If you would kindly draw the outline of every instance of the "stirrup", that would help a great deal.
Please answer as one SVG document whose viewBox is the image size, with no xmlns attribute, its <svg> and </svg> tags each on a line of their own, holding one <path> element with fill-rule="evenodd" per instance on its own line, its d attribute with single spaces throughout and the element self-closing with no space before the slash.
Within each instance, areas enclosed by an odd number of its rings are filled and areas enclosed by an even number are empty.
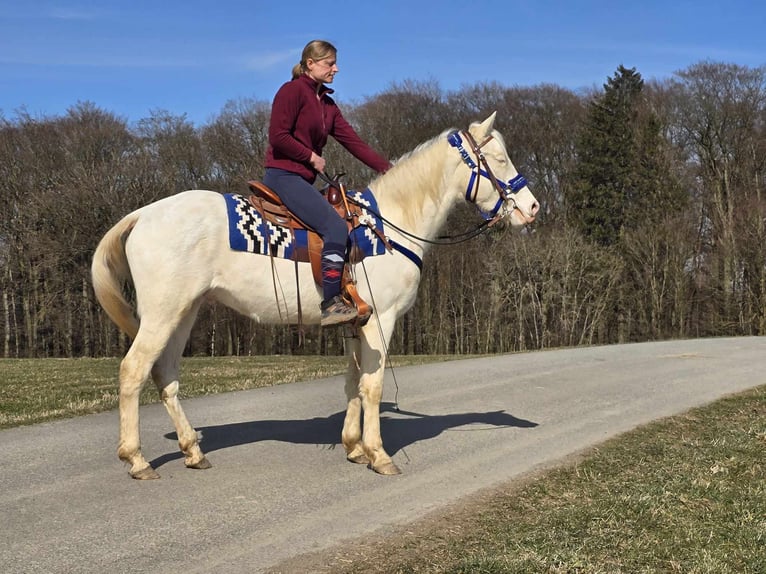
<svg viewBox="0 0 766 574">
<path fill-rule="evenodd" d="M 371 306 L 361 298 L 356 288 L 355 282 L 349 280 L 343 287 L 345 300 L 356 308 L 358 315 L 358 326 L 365 326 L 373 312 Z"/>
</svg>

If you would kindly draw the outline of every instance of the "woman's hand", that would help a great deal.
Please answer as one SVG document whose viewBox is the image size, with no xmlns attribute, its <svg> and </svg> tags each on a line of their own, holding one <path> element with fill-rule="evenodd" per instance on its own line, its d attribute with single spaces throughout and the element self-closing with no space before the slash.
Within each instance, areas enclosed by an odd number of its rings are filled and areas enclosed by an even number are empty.
<svg viewBox="0 0 766 574">
<path fill-rule="evenodd" d="M 313 152 L 312 153 L 310 160 L 311 165 L 316 171 L 320 173 L 324 173 L 326 161 L 320 156 Z"/>
</svg>

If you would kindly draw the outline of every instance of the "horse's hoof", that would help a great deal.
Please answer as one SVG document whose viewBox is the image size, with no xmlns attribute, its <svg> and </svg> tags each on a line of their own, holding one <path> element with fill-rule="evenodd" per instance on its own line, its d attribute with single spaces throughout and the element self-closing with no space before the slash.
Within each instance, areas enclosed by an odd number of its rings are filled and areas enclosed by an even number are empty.
<svg viewBox="0 0 766 574">
<path fill-rule="evenodd" d="M 383 475 L 397 475 L 401 474 L 401 470 L 392 462 L 390 462 L 377 466 L 372 466 L 372 469 L 377 473 Z"/>
<path fill-rule="evenodd" d="M 150 466 L 148 466 L 138 471 L 130 472 L 130 476 L 135 479 L 140 480 L 148 480 L 159 479 L 160 475 Z"/>
<path fill-rule="evenodd" d="M 369 464 L 370 462 L 369 458 L 365 455 L 363 454 L 359 454 L 361 455 L 350 456 L 352 455 L 347 456 L 347 460 L 353 463 L 360 464 Z"/>
<path fill-rule="evenodd" d="M 199 462 L 192 464 L 186 464 L 187 468 L 200 469 L 208 469 L 212 468 L 212 465 L 206 457 L 203 457 Z"/>
</svg>

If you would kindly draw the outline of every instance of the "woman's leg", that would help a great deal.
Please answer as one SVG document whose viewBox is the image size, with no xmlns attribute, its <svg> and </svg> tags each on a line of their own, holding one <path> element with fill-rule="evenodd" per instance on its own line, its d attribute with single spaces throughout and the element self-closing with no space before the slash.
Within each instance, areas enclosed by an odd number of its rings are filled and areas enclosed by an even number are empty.
<svg viewBox="0 0 766 574">
<path fill-rule="evenodd" d="M 322 268 L 323 296 L 324 302 L 328 303 L 340 294 L 342 274 L 345 261 L 345 252 L 348 232 L 346 223 L 315 187 L 298 175 L 284 170 L 270 168 L 265 171 L 263 183 L 277 193 L 282 201 L 297 217 L 317 231 L 324 241 L 321 264 Z"/>
</svg>

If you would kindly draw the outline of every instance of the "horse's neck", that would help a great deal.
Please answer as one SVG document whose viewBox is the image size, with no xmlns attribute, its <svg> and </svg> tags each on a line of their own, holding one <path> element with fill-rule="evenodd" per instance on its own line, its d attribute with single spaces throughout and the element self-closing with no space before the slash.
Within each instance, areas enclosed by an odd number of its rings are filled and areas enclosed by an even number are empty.
<svg viewBox="0 0 766 574">
<path fill-rule="evenodd" d="M 404 157 L 388 172 L 376 180 L 374 189 L 381 214 L 395 225 L 416 236 L 432 240 L 444 224 L 449 213 L 458 201 L 458 197 L 451 190 L 451 177 L 456 167 L 456 161 L 450 157 L 446 142 L 443 138 L 438 138 L 425 147 L 417 149 L 409 155 Z"/>
</svg>

